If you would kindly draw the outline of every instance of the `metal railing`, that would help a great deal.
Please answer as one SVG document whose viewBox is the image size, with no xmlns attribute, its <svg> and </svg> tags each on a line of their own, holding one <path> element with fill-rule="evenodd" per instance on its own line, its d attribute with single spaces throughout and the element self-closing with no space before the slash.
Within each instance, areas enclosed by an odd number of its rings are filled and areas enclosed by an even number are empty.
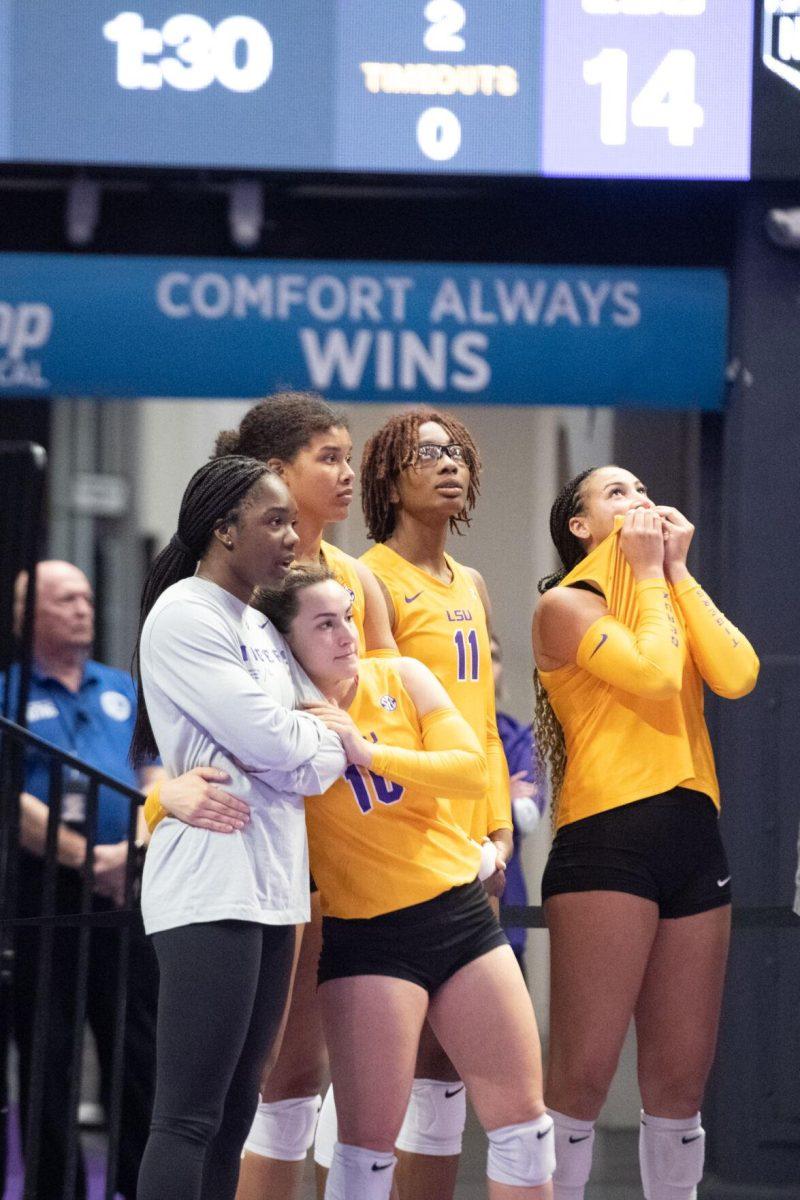
<svg viewBox="0 0 800 1200">
<path fill-rule="evenodd" d="M 25 1124 L 25 1177 L 24 1200 L 74 1200 L 80 1151 L 78 1117 L 81 1077 L 83 1032 L 86 1019 L 91 932 L 98 925 L 117 927 L 120 935 L 116 985 L 118 1000 L 115 1011 L 112 1060 L 107 1118 L 108 1140 L 106 1166 L 105 1200 L 113 1200 L 116 1188 L 122 1102 L 123 1062 L 132 908 L 135 896 L 137 813 L 143 798 L 140 792 L 62 750 L 6 718 L 0 717 L 0 813 L 9 814 L 18 804 L 22 760 L 26 749 L 46 756 L 49 763 L 49 805 L 40 914 L 32 916 L 5 915 L 0 922 L 0 933 L 15 935 L 29 927 L 39 931 L 38 961 L 29 1092 Z M 54 943 L 60 927 L 77 927 L 78 946 L 74 977 L 75 1001 L 72 1034 L 72 1057 L 66 1111 L 66 1155 L 64 1195 L 58 1198 L 41 1194 L 38 1179 L 42 1137 L 42 1119 L 48 1068 L 47 1045 L 52 993 L 51 971 Z M 93 912 L 94 856 L 100 787 L 109 788 L 129 801 L 128 846 L 123 908 L 108 912 Z M 80 872 L 80 899 L 77 912 L 59 912 L 57 903 L 58 861 L 58 836 L 64 792 L 63 768 L 81 772 L 88 779 L 85 832 L 87 850 Z M 13 938 L 6 938 L 7 969 L 13 974 Z M 3 912 L 13 911 L 13 896 L 7 896 Z M 10 872 L 2 879 L 2 890 L 7 891 Z"/>
</svg>

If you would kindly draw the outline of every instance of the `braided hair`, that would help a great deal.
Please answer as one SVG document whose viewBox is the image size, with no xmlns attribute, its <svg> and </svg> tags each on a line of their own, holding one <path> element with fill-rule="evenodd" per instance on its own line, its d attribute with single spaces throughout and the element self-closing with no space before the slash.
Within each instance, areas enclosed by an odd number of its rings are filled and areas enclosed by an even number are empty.
<svg viewBox="0 0 800 1200">
<path fill-rule="evenodd" d="M 216 439 L 214 457 L 235 454 L 246 454 L 265 461 L 274 457 L 290 463 L 300 450 L 308 446 L 314 434 L 324 433 L 333 428 L 348 428 L 348 421 L 343 411 L 333 408 L 316 392 L 283 391 L 269 396 L 252 407 L 246 412 L 237 429 L 220 432 Z"/>
<path fill-rule="evenodd" d="M 533 674 L 534 693 L 533 725 L 536 756 L 537 776 L 543 779 L 549 773 L 551 797 L 551 815 L 554 825 L 566 764 L 566 751 L 563 731 L 550 702 L 536 667 Z M 542 594 L 556 586 L 577 564 L 586 555 L 582 544 L 569 528 L 570 519 L 583 512 L 584 502 L 583 483 L 598 468 L 590 466 L 565 484 L 552 505 L 550 515 L 550 533 L 562 566 L 555 572 L 538 580 L 538 592 Z"/>
<path fill-rule="evenodd" d="M 369 537 L 377 543 L 385 542 L 392 534 L 396 525 L 396 506 L 390 498 L 392 489 L 402 471 L 415 462 L 419 439 L 419 429 L 422 424 L 432 422 L 439 424 L 453 440 L 463 447 L 464 459 L 470 473 L 465 504 L 458 514 L 450 518 L 450 531 L 460 533 L 471 524 L 471 513 L 478 497 L 481 465 L 478 448 L 469 432 L 459 419 L 428 408 L 416 408 L 391 416 L 366 443 L 361 464 L 361 484 L 362 506 Z"/>
<path fill-rule="evenodd" d="M 265 464 L 246 456 L 226 456 L 211 460 L 195 472 L 185 490 L 181 503 L 176 534 L 154 560 L 146 577 L 142 591 L 136 647 L 133 657 L 132 668 L 137 681 L 138 708 L 130 752 L 131 763 L 136 767 L 158 755 L 158 750 L 148 715 L 142 686 L 140 664 L 140 642 L 142 630 L 148 614 L 161 594 L 173 584 L 194 574 L 197 563 L 206 552 L 215 529 L 223 524 L 236 522 L 252 488 L 265 474 L 272 474 Z"/>
</svg>

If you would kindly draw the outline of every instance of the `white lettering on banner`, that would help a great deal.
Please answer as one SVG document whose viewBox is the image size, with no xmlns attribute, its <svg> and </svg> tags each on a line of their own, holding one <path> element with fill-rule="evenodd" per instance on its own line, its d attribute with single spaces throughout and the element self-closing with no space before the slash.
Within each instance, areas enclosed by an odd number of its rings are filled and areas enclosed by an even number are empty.
<svg viewBox="0 0 800 1200">
<path fill-rule="evenodd" d="M 49 388 L 49 381 L 44 377 L 40 360 L 26 357 L 27 352 L 43 347 L 48 341 L 53 327 L 53 311 L 49 305 L 36 302 L 22 302 L 14 304 L 0 300 L 0 350 L 5 350 L 5 356 L 0 358 L 0 388 L 25 388 L 38 391 Z"/>
<path fill-rule="evenodd" d="M 410 392 L 418 389 L 423 381 L 433 391 L 444 391 L 449 385 L 459 391 L 476 392 L 487 387 L 491 379 L 491 368 L 480 352 L 488 351 L 488 337 L 479 331 L 463 331 L 450 340 L 442 331 L 432 331 L 426 340 L 413 330 L 357 331 L 350 340 L 342 330 L 332 329 L 321 335 L 317 329 L 301 328 L 299 336 L 312 386 L 324 391 L 335 379 L 339 386 L 352 390 L 363 387 L 370 359 L 375 390 L 386 391 L 396 388 Z M 451 361 L 463 370 L 448 370 Z"/>
<path fill-rule="evenodd" d="M 24 302 L 15 305 L 0 301 L 0 346 L 6 349 L 9 360 L 20 360 L 27 350 L 39 348 L 46 343 L 51 333 L 53 322 L 53 311 L 47 304 Z"/>
<path fill-rule="evenodd" d="M 521 320 L 526 324 L 552 326 L 561 319 L 576 327 L 602 325 L 604 307 L 609 298 L 615 310 L 610 313 L 610 319 L 616 325 L 625 327 L 637 324 L 641 314 L 637 303 L 638 285 L 633 281 L 621 281 L 613 285 L 606 279 L 594 285 L 580 279 L 574 285 L 565 280 L 557 280 L 551 285 L 540 279 L 532 285 L 524 280 L 515 280 L 511 285 L 504 279 L 493 279 L 489 285 L 485 280 L 470 279 L 466 299 L 454 278 L 445 277 L 439 286 L 430 309 L 429 319 L 433 325 L 448 317 L 461 324 L 489 325 L 501 322 L 507 325 L 517 324 Z M 487 289 L 491 289 L 493 296 L 487 295 Z"/>
<path fill-rule="evenodd" d="M 352 321 L 368 319 L 376 324 L 385 319 L 399 323 L 405 321 L 407 293 L 415 286 L 410 277 L 390 276 L 379 279 L 373 276 L 355 275 L 344 279 L 330 274 L 309 277 L 294 273 L 264 274 L 255 278 L 239 273 L 230 276 L 217 272 L 205 272 L 195 277 L 184 271 L 173 271 L 160 276 L 156 285 L 156 299 L 159 310 L 170 319 L 184 319 L 194 314 L 210 320 L 231 316 L 244 320 L 254 308 L 265 319 L 289 320 L 293 318 L 293 309 L 300 308 L 315 319 L 332 323 L 346 316 Z"/>
</svg>

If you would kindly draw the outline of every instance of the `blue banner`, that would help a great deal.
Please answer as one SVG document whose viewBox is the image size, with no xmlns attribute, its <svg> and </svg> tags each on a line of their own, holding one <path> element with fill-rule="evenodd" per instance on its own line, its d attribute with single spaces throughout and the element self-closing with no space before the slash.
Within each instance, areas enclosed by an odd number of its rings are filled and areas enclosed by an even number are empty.
<svg viewBox="0 0 800 1200">
<path fill-rule="evenodd" d="M 719 270 L 336 261 L 154 258 L 87 255 L 0 254 L 0 395 L 257 397 L 279 388 L 316 388 L 335 401 L 605 405 L 673 409 L 713 409 L 722 407 L 728 312 L 727 277 Z"/>
</svg>

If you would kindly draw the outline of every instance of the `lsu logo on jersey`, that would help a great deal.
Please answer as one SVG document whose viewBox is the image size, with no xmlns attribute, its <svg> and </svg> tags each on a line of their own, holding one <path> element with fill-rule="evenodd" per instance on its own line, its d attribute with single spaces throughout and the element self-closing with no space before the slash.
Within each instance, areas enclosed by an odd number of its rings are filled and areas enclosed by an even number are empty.
<svg viewBox="0 0 800 1200">
<path fill-rule="evenodd" d="M 447 614 L 447 618 L 449 622 L 464 622 L 473 620 L 471 610 L 458 608 L 451 610 L 446 610 Z"/>
</svg>

